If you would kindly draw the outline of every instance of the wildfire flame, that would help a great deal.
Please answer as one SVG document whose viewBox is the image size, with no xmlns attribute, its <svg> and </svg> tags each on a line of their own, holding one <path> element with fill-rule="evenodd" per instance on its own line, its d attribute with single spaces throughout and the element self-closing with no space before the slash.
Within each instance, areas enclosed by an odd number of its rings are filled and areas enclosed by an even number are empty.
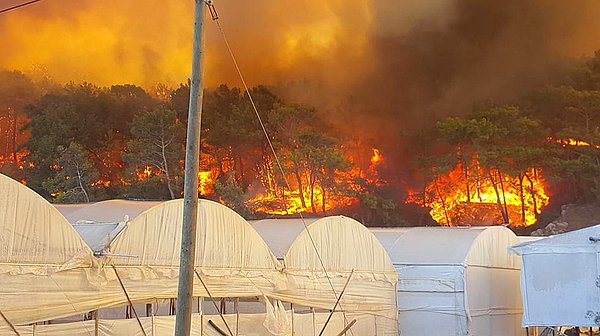
<svg viewBox="0 0 600 336">
<path fill-rule="evenodd" d="M 560 138 L 555 140 L 556 143 L 560 144 L 564 147 L 570 146 L 577 147 L 587 147 L 592 146 L 590 143 L 579 139 L 570 138 L 560 139 Z M 553 141 L 552 137 L 548 138 L 548 141 Z M 600 146 L 595 146 L 595 148 L 600 149 Z"/>
<path fill-rule="evenodd" d="M 435 221 L 442 225 L 450 226 L 467 225 L 487 225 L 502 224 L 506 222 L 503 212 L 508 219 L 509 224 L 519 226 L 525 226 L 534 224 L 541 209 L 548 204 L 549 198 L 546 192 L 540 169 L 531 168 L 519 176 L 515 177 L 494 170 L 490 171 L 481 167 L 477 159 L 474 159 L 466 170 L 460 164 L 447 174 L 437 176 L 420 192 L 410 190 L 406 203 L 414 203 L 431 208 L 430 214 Z"/>
<path fill-rule="evenodd" d="M 383 161 L 383 157 L 381 154 L 379 149 L 373 148 L 373 154 L 370 161 L 372 166 L 374 167 L 378 165 Z"/>
<path fill-rule="evenodd" d="M 258 212 L 262 212 L 273 215 L 283 215 L 292 214 L 300 212 L 315 213 L 324 213 L 333 209 L 350 206 L 357 203 L 358 199 L 354 197 L 333 194 L 324 189 L 320 181 L 316 181 L 311 189 L 310 177 L 308 172 L 302 172 L 300 177 L 302 182 L 302 193 L 298 187 L 297 178 L 291 174 L 286 176 L 293 190 L 282 187 L 275 187 L 265 188 L 266 191 L 247 201 L 246 205 Z M 370 164 L 367 169 L 361 169 L 359 164 L 353 155 L 349 154 L 345 156 L 353 166 L 346 172 L 336 171 L 334 183 L 338 185 L 344 185 L 350 190 L 359 191 L 361 187 L 356 184 L 355 179 L 360 178 L 366 179 L 371 183 L 382 183 L 377 175 L 376 167 L 383 162 L 384 158 L 379 149 L 373 148 L 370 160 Z M 304 206 L 302 201 L 304 197 Z M 268 181 L 274 180 L 269 178 Z"/>
<path fill-rule="evenodd" d="M 201 195 L 207 195 L 213 192 L 214 190 L 214 180 L 215 172 L 213 171 L 200 171 L 198 174 L 199 182 L 198 187 L 198 191 L 199 191 Z"/>
<path fill-rule="evenodd" d="M 159 172 L 154 172 L 151 166 L 145 166 L 143 171 L 141 171 L 137 170 L 136 173 L 137 179 L 140 181 L 147 179 L 154 175 L 158 175 L 161 173 Z"/>
<path fill-rule="evenodd" d="M 100 179 L 96 181 L 95 180 L 92 184 L 91 182 L 91 186 L 96 186 L 109 187 L 111 185 L 111 181 L 109 180 Z"/>
</svg>

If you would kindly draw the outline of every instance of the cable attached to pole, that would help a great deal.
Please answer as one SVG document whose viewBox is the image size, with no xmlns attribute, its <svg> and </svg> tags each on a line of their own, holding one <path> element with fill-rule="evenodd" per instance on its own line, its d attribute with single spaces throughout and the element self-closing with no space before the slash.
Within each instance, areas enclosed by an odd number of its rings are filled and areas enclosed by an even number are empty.
<svg viewBox="0 0 600 336">
<path fill-rule="evenodd" d="M 269 146 L 272 152 L 276 162 L 288 190 L 292 190 L 288 180 L 283 169 L 283 167 L 276 153 L 275 149 L 264 124 L 251 93 L 242 73 L 225 33 L 220 23 L 218 15 L 217 15 L 211 0 L 205 0 L 208 7 L 213 9 L 211 13 L 214 11 L 215 15 L 213 18 L 217 25 L 239 77 L 243 85 L 245 91 L 249 99 L 253 109 L 256 115 Z M 297 213 L 300 217 L 304 227 L 316 253 L 318 259 L 322 267 L 335 298 L 338 300 L 338 295 L 333 284 L 314 240 L 309 230 L 301 210 Z M 347 320 L 345 314 L 344 312 L 344 319 Z M 353 334 L 352 330 L 349 331 Z"/>
<path fill-rule="evenodd" d="M 219 18 L 218 14 L 215 7 L 214 8 L 213 1 L 211 0 L 205 0 L 205 4 L 206 4 L 212 19 L 213 20 L 218 20 Z"/>
<path fill-rule="evenodd" d="M 10 7 L 0 10 L 0 14 L 8 12 L 14 10 L 42 1 L 43 0 L 34 0 L 30 1 L 23 3 Z"/>
</svg>

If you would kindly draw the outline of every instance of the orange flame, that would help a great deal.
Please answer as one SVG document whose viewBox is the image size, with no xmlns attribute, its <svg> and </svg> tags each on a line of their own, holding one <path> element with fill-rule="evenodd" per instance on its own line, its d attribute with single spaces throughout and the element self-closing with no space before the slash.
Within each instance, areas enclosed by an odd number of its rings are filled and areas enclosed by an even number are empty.
<svg viewBox="0 0 600 336">
<path fill-rule="evenodd" d="M 247 201 L 246 205 L 255 211 L 275 215 L 284 215 L 302 212 L 313 213 L 326 212 L 338 208 L 350 206 L 358 202 L 358 198 L 340 194 L 336 194 L 324 189 L 320 181 L 315 181 L 311 189 L 310 176 L 308 172 L 302 172 L 300 178 L 302 182 L 302 193 L 301 193 L 297 179 L 292 173 L 286 176 L 293 190 L 281 187 L 268 187 L 266 191 Z M 375 168 L 385 160 L 379 149 L 373 148 L 368 169 L 361 169 L 359 164 L 351 154 L 345 155 L 348 160 L 352 164 L 352 168 L 347 171 L 335 171 L 334 183 L 338 185 L 344 185 L 350 190 L 358 191 L 362 188 L 356 184 L 355 179 L 360 178 L 366 179 L 370 183 L 384 183 L 380 179 Z M 271 181 L 272 177 L 266 180 Z"/>
<path fill-rule="evenodd" d="M 566 138 L 564 139 L 556 139 L 555 142 L 562 145 L 564 147 L 570 146 L 577 147 L 588 147 L 592 145 L 590 143 L 579 139 L 570 138 Z M 550 136 L 547 141 L 551 141 L 553 140 Z M 600 146 L 595 146 L 595 148 L 600 149 Z"/>
<path fill-rule="evenodd" d="M 491 225 L 504 223 L 503 213 L 507 216 L 511 225 L 525 226 L 534 224 L 539 211 L 549 203 L 549 197 L 545 190 L 543 180 L 540 169 L 531 168 L 516 178 L 495 170 L 490 171 L 481 167 L 477 159 L 474 159 L 466 170 L 460 164 L 447 174 L 438 176 L 426 186 L 423 192 L 410 191 L 406 203 L 414 203 L 431 208 L 430 213 L 433 219 L 442 225 L 450 226 L 465 225 Z"/>
<path fill-rule="evenodd" d="M 371 164 L 372 166 L 376 166 L 380 164 L 383 160 L 383 156 L 381 154 L 379 149 L 373 148 L 373 154 L 371 158 Z"/>
<path fill-rule="evenodd" d="M 106 180 L 100 179 L 96 181 L 95 180 L 92 184 L 91 182 L 91 186 L 98 186 L 109 187 L 111 183 L 111 181 L 110 180 Z"/>
<path fill-rule="evenodd" d="M 156 175 L 160 175 L 160 172 L 154 172 L 151 166 L 145 166 L 143 171 L 136 170 L 136 175 L 138 180 L 141 181 L 151 177 L 152 176 Z"/>
<path fill-rule="evenodd" d="M 219 174 L 217 170 L 217 174 L 215 174 L 215 172 L 211 170 L 212 171 L 200 171 L 198 174 L 199 182 L 198 186 L 198 190 L 202 196 L 210 194 L 214 192 L 214 181 L 215 183 L 214 176 Z"/>
</svg>

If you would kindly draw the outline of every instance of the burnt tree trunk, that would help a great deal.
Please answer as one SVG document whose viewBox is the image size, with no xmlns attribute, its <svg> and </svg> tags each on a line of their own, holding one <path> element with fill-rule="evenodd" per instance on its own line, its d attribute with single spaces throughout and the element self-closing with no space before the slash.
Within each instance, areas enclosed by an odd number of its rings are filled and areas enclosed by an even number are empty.
<svg viewBox="0 0 600 336">
<path fill-rule="evenodd" d="M 13 161 L 16 165 L 17 161 L 17 112 L 14 108 L 13 110 L 13 114 L 12 133 L 12 153 Z"/>
<path fill-rule="evenodd" d="M 504 212 L 506 216 L 506 224 L 509 224 L 510 219 L 508 214 L 509 214 L 506 201 L 506 194 L 504 186 L 503 178 L 499 168 L 496 168 L 497 173 L 499 178 L 500 185 L 502 193 L 503 201 Z"/>
<path fill-rule="evenodd" d="M 295 165 L 296 169 L 295 167 L 294 173 L 296 177 L 298 185 L 299 195 L 300 201 L 301 199 L 301 204 L 303 208 L 306 208 L 306 203 L 304 197 L 303 187 L 302 178 L 300 172 L 298 168 L 298 165 Z"/>
<path fill-rule="evenodd" d="M 521 173 L 519 176 L 519 193 L 521 204 L 521 216 L 522 224 L 525 225 L 526 223 L 526 210 L 524 192 L 524 185 L 523 185 L 525 173 Z"/>
<path fill-rule="evenodd" d="M 463 149 L 460 145 L 458 148 L 458 156 L 459 164 L 461 165 L 465 179 L 466 192 L 467 198 L 467 203 L 471 203 L 471 194 L 469 180 L 468 166 L 466 162 L 464 156 Z"/>
<path fill-rule="evenodd" d="M 450 218 L 448 214 L 446 203 L 444 198 L 440 191 L 439 186 L 437 182 L 438 181 L 434 179 L 435 189 L 436 187 L 436 192 L 442 203 L 442 205 L 447 224 L 449 226 L 451 226 L 451 222 Z"/>
<path fill-rule="evenodd" d="M 316 179 L 313 170 L 311 170 L 309 176 L 310 194 L 310 198 L 312 213 L 315 214 L 316 214 L 316 210 L 314 196 L 314 191 Z"/>
<path fill-rule="evenodd" d="M 502 203 L 499 190 L 498 191 L 498 186 L 492 174 L 492 169 L 491 167 L 488 171 L 488 175 L 497 198 L 497 205 L 500 213 L 504 222 L 508 224 L 508 217 L 503 206 L 502 207 Z"/>
<path fill-rule="evenodd" d="M 326 200 L 325 189 L 326 188 L 322 187 L 322 212 L 323 216 L 326 216 Z"/>
<path fill-rule="evenodd" d="M 535 193 L 534 183 L 533 181 L 527 173 L 526 172 L 525 176 L 530 184 L 530 188 L 529 190 L 532 197 L 533 205 L 533 209 L 534 213 L 536 216 L 540 213 L 538 213 L 537 199 Z"/>
</svg>

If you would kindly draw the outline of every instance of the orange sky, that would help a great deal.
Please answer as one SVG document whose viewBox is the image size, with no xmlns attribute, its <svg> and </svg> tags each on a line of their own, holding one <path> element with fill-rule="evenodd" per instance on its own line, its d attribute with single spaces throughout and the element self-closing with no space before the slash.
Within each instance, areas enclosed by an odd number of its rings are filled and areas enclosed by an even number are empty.
<svg viewBox="0 0 600 336">
<path fill-rule="evenodd" d="M 46 75 L 58 81 L 91 81 L 101 85 L 125 82 L 146 86 L 161 82 L 173 85 L 186 80 L 190 72 L 193 1 L 123 0 L 96 1 L 92 0 L 65 1 L 47 0 L 0 16 L 0 43 L 3 47 L 0 56 L 0 68 L 17 69 L 37 75 Z M 298 0 L 293 2 L 297 8 L 292 8 L 290 1 L 254 1 L 237 3 L 216 1 L 222 24 L 238 57 L 241 66 L 251 83 L 276 82 L 296 72 L 308 77 L 315 66 L 320 69 L 343 47 L 347 60 L 363 58 L 370 17 L 370 7 L 367 0 L 355 1 L 350 4 L 341 0 L 315 1 Z M 215 23 L 208 20 L 206 36 L 207 45 L 206 70 L 207 84 L 214 85 L 223 82 L 238 83 Z M 353 20 L 350 28 L 343 20 Z M 329 64 L 335 70 L 341 70 L 334 64 Z M 351 39 L 348 35 L 359 30 Z M 19 2 L 12 0 L 5 6 Z"/>
</svg>

